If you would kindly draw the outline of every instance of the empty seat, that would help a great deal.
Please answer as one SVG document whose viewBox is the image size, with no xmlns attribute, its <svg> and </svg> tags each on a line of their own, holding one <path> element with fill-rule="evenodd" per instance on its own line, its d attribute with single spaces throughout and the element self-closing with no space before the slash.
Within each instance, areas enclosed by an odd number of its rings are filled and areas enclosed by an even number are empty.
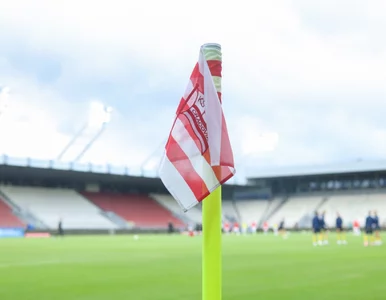
<svg viewBox="0 0 386 300">
<path fill-rule="evenodd" d="M 21 208 L 31 213 L 40 220 L 47 226 L 52 229 L 56 228 L 60 219 L 63 221 L 63 228 L 68 229 L 113 229 L 118 227 L 108 219 L 102 215 L 97 207 L 75 191 L 74 190 L 57 188 L 27 187 L 11 186 L 2 186 L 0 189 L 5 194 L 17 205 Z"/>
<path fill-rule="evenodd" d="M 1 199 L 0 200 L 0 227 L 25 227 L 25 224 L 18 218 L 12 213 L 12 209 Z"/>
<path fill-rule="evenodd" d="M 158 202 L 167 209 L 169 210 L 176 215 L 181 215 L 185 218 L 195 223 L 201 223 L 202 221 L 202 212 L 198 204 L 197 206 L 191 208 L 188 212 L 184 212 L 175 199 L 171 196 L 170 195 L 152 194 L 151 196 Z"/>
<path fill-rule="evenodd" d="M 278 224 L 283 218 L 285 221 L 285 226 L 289 228 L 293 227 L 296 223 L 300 221 L 303 216 L 312 214 L 315 210 L 321 203 L 324 197 L 317 195 L 319 196 L 312 196 L 308 195 L 306 196 L 293 196 L 288 199 L 279 210 L 274 213 L 268 220 L 269 224 Z"/>
<path fill-rule="evenodd" d="M 103 210 L 113 212 L 129 222 L 133 222 L 135 226 L 152 228 L 167 227 L 168 222 L 172 222 L 176 227 L 183 227 L 184 225 L 182 221 L 177 218 L 168 210 L 147 195 L 134 195 L 111 193 L 102 193 L 84 192 L 83 195 L 89 199 Z"/>
<path fill-rule="evenodd" d="M 269 200 L 237 200 L 236 203 L 239 212 L 241 217 L 242 222 L 246 222 L 246 223 L 250 224 L 253 222 L 260 222 L 260 221 L 267 209 L 269 204 Z"/>
</svg>

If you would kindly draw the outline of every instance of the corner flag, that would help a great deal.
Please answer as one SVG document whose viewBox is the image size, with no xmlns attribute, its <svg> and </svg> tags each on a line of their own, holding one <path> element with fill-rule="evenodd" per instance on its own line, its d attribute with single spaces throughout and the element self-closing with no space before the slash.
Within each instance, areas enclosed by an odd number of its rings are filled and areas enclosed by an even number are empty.
<svg viewBox="0 0 386 300">
<path fill-rule="evenodd" d="M 159 172 L 160 177 L 165 186 L 180 205 L 185 212 L 203 200 L 202 219 L 203 223 L 202 270 L 202 300 L 221 300 L 222 296 L 221 231 L 222 214 L 221 209 L 221 185 L 234 176 L 235 172 L 232 149 L 230 143 L 226 124 L 221 103 L 221 85 L 222 57 L 220 44 L 204 44 L 200 50 L 199 60 L 194 68 L 184 96 L 180 102 L 164 153 Z"/>
<path fill-rule="evenodd" d="M 222 67 L 220 46 L 216 44 L 205 44 L 200 48 L 199 60 L 192 72 L 185 94 L 179 104 L 174 122 L 165 149 L 159 172 L 160 177 L 165 186 L 185 212 L 203 200 L 235 174 L 233 155 L 221 103 L 221 75 Z"/>
</svg>

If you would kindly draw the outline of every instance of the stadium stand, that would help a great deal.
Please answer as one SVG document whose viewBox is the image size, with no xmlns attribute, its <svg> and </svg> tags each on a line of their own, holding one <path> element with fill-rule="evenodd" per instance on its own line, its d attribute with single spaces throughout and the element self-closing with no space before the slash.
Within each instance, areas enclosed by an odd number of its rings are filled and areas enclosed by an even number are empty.
<svg viewBox="0 0 386 300">
<path fill-rule="evenodd" d="M 377 210 L 380 214 L 380 223 L 383 223 L 385 219 L 384 216 L 386 212 L 386 198 L 384 193 L 364 193 L 359 192 L 353 193 L 348 192 L 329 196 L 327 201 L 320 206 L 319 212 L 326 211 L 325 219 L 328 226 L 334 226 L 337 212 L 341 214 L 344 220 L 346 226 L 351 224 L 354 220 L 358 220 L 362 227 L 364 224 L 364 219 L 369 210 Z"/>
<path fill-rule="evenodd" d="M 379 193 L 374 193 L 368 194 L 369 208 L 370 209 L 378 211 L 380 223 L 382 225 L 386 225 L 386 195 L 385 193 L 381 193 L 377 192 Z"/>
<path fill-rule="evenodd" d="M 183 212 L 178 204 L 172 196 L 168 195 L 152 194 L 151 196 L 164 207 L 172 212 L 173 214 L 186 223 L 202 223 L 202 209 L 200 204 L 198 204 L 185 213 Z M 222 200 L 222 210 L 223 218 L 229 221 L 233 221 L 239 219 L 233 203 L 231 200 Z"/>
<path fill-rule="evenodd" d="M 53 188 L 33 187 L 7 186 L 1 186 L 0 189 L 6 196 L 18 206 L 34 215 L 44 223 L 48 228 L 53 229 L 57 228 L 59 220 L 62 219 L 64 229 L 114 229 L 118 226 L 103 216 L 98 208 L 75 191 L 70 189 Z"/>
<path fill-rule="evenodd" d="M 350 195 L 343 194 L 341 195 L 335 195 L 329 196 L 326 202 L 322 204 L 319 210 L 321 212 L 326 211 L 325 219 L 327 226 L 334 226 L 335 223 L 336 213 L 339 212 L 341 213 L 346 225 L 350 223 L 356 219 L 359 220 L 360 224 L 364 224 L 362 220 L 369 210 L 367 200 L 365 195 L 358 194 L 354 194 Z"/>
<path fill-rule="evenodd" d="M 111 211 L 125 219 L 128 222 L 133 223 L 136 227 L 151 228 L 158 228 L 160 227 L 165 228 L 169 221 L 173 223 L 175 227 L 184 227 L 184 223 L 156 201 L 147 195 L 142 195 L 110 193 L 105 192 L 101 193 L 84 192 L 83 195 L 104 211 Z"/>
<path fill-rule="evenodd" d="M 188 212 L 184 213 L 179 205 L 173 197 L 169 195 L 153 194 L 150 196 L 154 199 L 161 205 L 165 208 L 172 212 L 172 214 L 176 216 L 180 219 L 184 221 L 186 223 L 201 223 L 202 221 L 202 212 L 199 205 L 196 206 L 189 210 Z"/>
<path fill-rule="evenodd" d="M 0 227 L 25 227 L 25 224 L 14 215 L 11 208 L 1 199 L 0 200 Z"/>
<path fill-rule="evenodd" d="M 295 196 L 289 197 L 285 203 L 269 218 L 268 222 L 271 224 L 278 224 L 283 218 L 285 221 L 285 226 L 288 228 L 292 228 L 305 216 L 310 216 L 320 205 L 325 197 L 318 195 L 317 196 L 311 195 L 306 195 L 304 196 Z"/>
<path fill-rule="evenodd" d="M 228 221 L 233 222 L 239 219 L 239 213 L 236 207 L 234 202 L 231 200 L 223 200 L 222 203 L 222 210 L 223 218 Z"/>
<path fill-rule="evenodd" d="M 95 231 L 136 231 L 144 228 L 146 232 L 163 232 L 167 230 L 168 222 L 173 222 L 175 227 L 181 228 L 202 222 L 202 208 L 200 204 L 184 214 L 177 203 L 167 192 L 159 179 L 131 176 L 126 173 L 113 174 L 114 168 L 107 168 L 108 172 L 95 169 L 90 165 L 83 166 L 81 170 L 72 170 L 73 164 L 64 169 L 54 169 L 54 162 L 46 165 L 51 167 L 40 168 L 27 165 L 32 162 L 27 160 L 26 165 L 13 165 L 8 159 L 3 157 L 3 165 L 0 161 L 0 228 L 10 226 L 22 226 L 28 230 L 56 230 L 60 218 L 62 218 L 64 229 L 70 229 L 74 232 Z M 341 213 L 345 227 L 349 228 L 354 220 L 358 220 L 362 226 L 369 210 L 378 212 L 380 224 L 386 227 L 386 162 L 383 171 L 378 164 L 364 172 L 356 171 L 351 167 L 337 169 L 337 173 L 326 174 L 319 170 L 313 169 L 306 173 L 294 170 L 283 175 L 278 173 L 274 176 L 265 174 L 250 179 L 247 187 L 224 185 L 224 198 L 222 203 L 223 221 L 232 222 L 257 222 L 260 228 L 264 221 L 268 221 L 270 226 L 277 224 L 284 218 L 286 228 L 310 228 L 314 211 L 326 211 L 326 222 L 328 226 L 334 226 L 337 212 Z M 268 200 L 249 200 L 257 197 L 253 196 L 243 197 L 256 192 L 269 192 Z M 80 193 L 74 190 L 75 186 L 79 190 L 86 189 L 90 192 Z M 352 173 L 343 172 L 350 169 Z"/>
<path fill-rule="evenodd" d="M 261 225 L 264 223 L 262 222 L 268 221 L 268 220 L 274 213 L 280 209 L 281 205 L 285 202 L 286 198 L 281 197 L 277 197 L 272 199 L 269 201 L 269 204 L 259 223 Z"/>
<path fill-rule="evenodd" d="M 251 222 L 257 222 L 259 223 L 267 209 L 269 205 L 269 201 L 267 200 L 237 200 L 236 203 L 241 219 L 242 222 L 246 222 L 247 224 L 251 224 Z"/>
</svg>

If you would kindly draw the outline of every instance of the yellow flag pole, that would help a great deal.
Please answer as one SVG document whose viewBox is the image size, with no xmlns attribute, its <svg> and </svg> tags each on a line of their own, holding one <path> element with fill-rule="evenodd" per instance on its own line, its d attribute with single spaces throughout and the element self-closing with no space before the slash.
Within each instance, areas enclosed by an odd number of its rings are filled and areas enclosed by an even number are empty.
<svg viewBox="0 0 386 300">
<path fill-rule="evenodd" d="M 202 260 L 202 300 L 222 300 L 222 250 L 221 252 L 222 234 L 221 228 L 222 218 L 221 185 L 207 197 L 202 203 L 202 217 L 203 237 Z M 221 49 L 220 45 L 214 44 L 205 44 L 202 48 L 206 60 L 217 60 L 221 61 Z M 213 77 L 217 92 L 221 92 L 221 77 Z"/>
<path fill-rule="evenodd" d="M 203 242 L 202 265 L 202 300 L 222 300 L 222 272 L 221 229 L 221 185 L 203 201 L 203 207 L 202 211 L 203 219 Z"/>
</svg>

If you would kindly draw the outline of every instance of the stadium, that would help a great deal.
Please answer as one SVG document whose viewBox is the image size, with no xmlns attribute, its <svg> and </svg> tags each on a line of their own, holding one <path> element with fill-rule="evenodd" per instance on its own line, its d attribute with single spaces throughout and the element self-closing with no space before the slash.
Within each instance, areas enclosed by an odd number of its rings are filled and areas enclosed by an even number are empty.
<svg viewBox="0 0 386 300">
<path fill-rule="evenodd" d="M 284 300 L 386 300 L 386 254 L 384 240 L 386 225 L 386 44 L 384 40 L 386 1 L 235 1 L 199 0 L 189 3 L 175 0 L 143 1 L 102 0 L 98 1 L 0 0 L 0 300 Z"/>
<path fill-rule="evenodd" d="M 148 178 L 140 176 L 131 176 L 126 172 L 112 174 L 109 166 L 96 168 L 91 165 L 79 165 L 76 170 L 70 162 L 66 169 L 62 162 L 60 170 L 52 161 L 35 163 L 43 166 L 45 162 L 46 168 L 33 166 L 28 159 L 18 165 L 11 164 L 13 160 L 3 155 L 0 174 L 2 209 L 0 224 L 3 229 L 3 235 L 7 234 L 4 228 L 21 228 L 31 232 L 42 232 L 56 233 L 60 219 L 65 231 L 73 234 L 84 233 L 154 232 L 167 232 L 169 222 L 179 233 L 202 223 L 200 205 L 184 214 L 178 204 L 168 192 L 159 178 Z M 272 228 L 284 218 L 286 230 L 311 230 L 311 220 L 315 211 L 326 211 L 326 222 L 333 228 L 337 212 L 343 215 L 345 228 L 352 228 L 355 220 L 363 227 L 368 211 L 378 211 L 382 227 L 386 227 L 386 204 L 385 200 L 386 176 L 386 163 L 378 162 L 372 164 L 358 162 L 351 165 L 291 169 L 271 170 L 248 179 L 248 185 L 224 185 L 223 194 L 223 222 L 245 224 L 250 228 L 252 223 L 256 223 L 256 229 L 262 230 L 263 223 L 268 222 Z"/>
<path fill-rule="evenodd" d="M 70 164 L 57 166 L 53 161 L 39 162 L 28 159 L 22 161 L 3 156 L 0 168 L 0 236 L 7 239 L 0 239 L 1 299 L 85 299 L 91 295 L 95 299 L 107 299 L 125 297 L 129 299 L 198 299 L 200 294 L 200 234 L 188 237 L 185 233 L 201 222 L 200 205 L 184 214 L 177 203 L 168 193 L 159 178 L 150 178 L 128 175 L 124 168 L 119 172 L 110 166 L 98 167 L 91 165 Z M 377 210 L 384 228 L 386 211 L 385 199 L 386 165 L 358 162 L 351 165 L 272 170 L 250 177 L 247 185 L 223 185 L 223 224 L 246 224 L 237 232 L 224 234 L 224 299 L 233 299 L 242 292 L 244 299 L 255 299 L 256 295 L 262 295 L 267 299 L 297 299 L 298 293 L 309 295 L 308 299 L 326 299 L 340 293 L 344 298 L 361 299 L 366 296 L 366 290 L 382 286 L 382 278 L 384 253 L 379 246 L 370 251 L 363 246 L 362 238 L 351 233 L 353 221 L 358 220 L 362 227 L 369 210 Z M 326 211 L 326 223 L 330 228 L 329 245 L 316 250 L 311 243 L 311 220 L 315 210 Z M 338 211 L 343 216 L 348 244 L 340 247 L 335 242 L 335 216 Z M 291 232 L 286 240 L 273 233 L 273 227 L 285 218 L 285 229 Z M 268 222 L 271 230 L 266 234 L 252 234 L 251 225 L 256 222 L 258 232 L 262 231 L 264 222 Z M 149 281 L 158 285 L 157 291 L 145 291 Z M 61 219 L 65 236 L 58 236 L 58 224 Z M 277 276 L 289 276 L 285 282 L 277 283 Z M 329 288 L 322 293 L 313 291 L 319 287 L 323 289 L 327 283 Z M 384 299 L 384 294 L 380 294 L 370 299 Z M 162 278 L 165 272 L 170 272 L 170 278 Z M 277 287 L 277 293 L 271 294 L 272 287 Z M 175 227 L 170 235 L 170 223 Z M 310 267 L 319 271 L 309 273 Z M 188 279 L 183 275 L 188 268 Z M 58 284 L 63 291 L 58 295 Z M 342 286 L 348 287 L 342 292 Z"/>
</svg>

